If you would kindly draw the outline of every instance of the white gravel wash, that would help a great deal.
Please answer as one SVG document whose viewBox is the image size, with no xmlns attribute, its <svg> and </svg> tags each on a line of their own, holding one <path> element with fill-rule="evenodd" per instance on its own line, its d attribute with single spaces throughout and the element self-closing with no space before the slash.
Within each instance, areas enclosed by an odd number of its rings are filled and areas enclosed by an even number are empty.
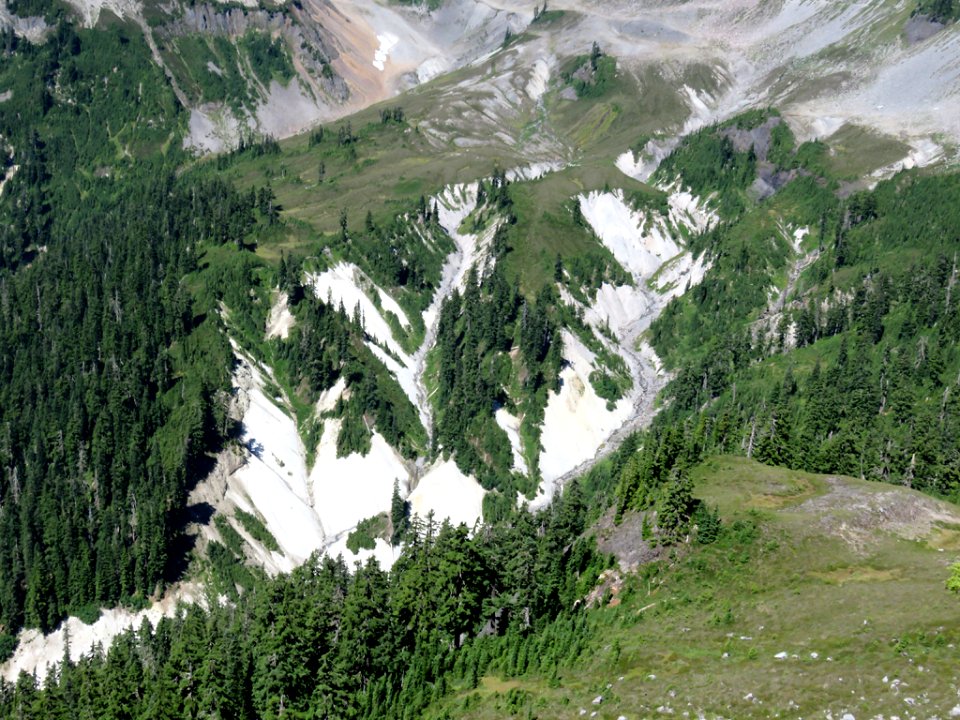
<svg viewBox="0 0 960 720">
<path fill-rule="evenodd" d="M 373 283 L 357 266 L 351 263 L 341 262 L 331 268 L 320 273 L 307 273 L 307 281 L 320 301 L 332 303 L 335 308 L 342 303 L 347 313 L 352 316 L 355 308 L 359 305 L 364 331 L 372 338 L 400 357 L 404 357 L 405 353 L 393 336 L 391 329 L 380 310 L 375 305 L 363 288 L 370 287 L 377 293 L 384 312 L 393 312 L 403 326 L 409 326 L 409 321 L 402 309 L 387 293 Z"/>
<path fill-rule="evenodd" d="M 561 372 L 562 385 L 559 393 L 551 393 L 547 404 L 541 438 L 542 450 L 539 461 L 542 475 L 546 482 L 556 480 L 572 468 L 593 457 L 603 443 L 630 415 L 632 402 L 626 398 L 619 401 L 612 412 L 606 409 L 606 401 L 598 396 L 589 381 L 589 375 L 594 369 L 594 354 L 570 333 L 563 331 L 564 358 L 570 363 Z"/>
<path fill-rule="evenodd" d="M 337 458 L 336 444 L 342 422 L 338 419 L 327 419 L 309 480 L 315 510 L 328 537 L 332 537 L 352 529 L 362 520 L 389 509 L 395 479 L 406 484 L 408 473 L 399 455 L 379 433 L 373 432 L 370 452 L 366 455 L 353 453 L 346 457 Z"/>
<path fill-rule="evenodd" d="M 639 276 L 649 277 L 667 260 L 680 252 L 680 247 L 668 234 L 663 226 L 657 222 L 646 230 L 647 220 L 646 215 L 629 207 L 624 200 L 622 192 L 618 190 L 613 192 L 594 192 L 580 196 L 581 209 L 584 217 L 594 229 L 600 239 L 626 269 Z"/>
<path fill-rule="evenodd" d="M 35 673 L 39 683 L 43 682 L 52 666 L 59 664 L 63 659 L 68 637 L 70 659 L 75 662 L 92 652 L 97 645 L 108 648 L 114 638 L 131 628 L 138 629 L 146 619 L 154 628 L 161 618 L 174 616 L 179 603 L 204 604 L 204 594 L 197 584 L 183 583 L 175 586 L 161 599 L 144 610 L 136 612 L 121 608 L 105 609 L 94 623 L 86 624 L 76 617 L 69 617 L 54 631 L 46 635 L 35 629 L 21 631 L 19 638 L 19 644 L 12 657 L 0 667 L 0 677 L 9 682 L 14 683 L 21 672 Z"/>
<path fill-rule="evenodd" d="M 243 416 L 241 442 L 244 447 L 246 462 L 228 481 L 227 498 L 244 510 L 259 516 L 280 545 L 284 557 L 298 565 L 323 544 L 325 534 L 319 518 L 314 511 L 307 481 L 303 447 L 294 421 L 276 402 L 265 395 L 263 374 L 242 356 L 233 380 L 239 392 L 245 395 L 247 403 Z"/>
<path fill-rule="evenodd" d="M 495 414 L 495 421 L 506 433 L 510 441 L 513 458 L 513 469 L 525 475 L 529 474 L 529 470 L 523 456 L 521 439 L 519 433 L 520 419 L 500 407 Z"/>
<path fill-rule="evenodd" d="M 458 468 L 453 460 L 441 460 L 428 469 L 409 496 L 412 513 L 425 519 L 432 510 L 435 519 L 438 523 L 447 518 L 454 526 L 463 523 L 471 528 L 482 516 L 482 502 L 485 491 L 473 477 L 466 475 Z"/>
</svg>

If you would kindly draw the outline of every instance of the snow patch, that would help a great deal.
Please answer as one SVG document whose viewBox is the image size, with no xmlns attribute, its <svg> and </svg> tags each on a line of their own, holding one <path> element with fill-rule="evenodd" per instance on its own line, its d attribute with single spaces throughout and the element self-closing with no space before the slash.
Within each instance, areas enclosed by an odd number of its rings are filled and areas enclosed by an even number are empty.
<svg viewBox="0 0 960 720">
<path fill-rule="evenodd" d="M 246 396 L 248 404 L 243 414 L 241 442 L 245 449 L 246 463 L 229 479 L 226 497 L 241 509 L 260 516 L 284 553 L 273 553 L 277 569 L 285 571 L 302 562 L 314 551 L 322 546 L 325 534 L 317 514 L 313 510 L 307 480 L 303 449 L 294 420 L 265 394 L 263 374 L 245 358 L 241 357 L 234 378 L 234 386 Z"/>
<path fill-rule="evenodd" d="M 663 160 L 679 145 L 679 137 L 667 139 L 652 139 L 647 142 L 641 152 L 637 154 L 630 150 L 623 153 L 618 157 L 615 164 L 618 169 L 628 176 L 646 183 L 658 168 Z"/>
<path fill-rule="evenodd" d="M 403 391 L 415 408 L 419 408 L 419 392 L 412 359 L 405 355 L 401 356 L 403 360 L 399 362 L 377 345 L 368 342 L 367 346 L 372 352 L 394 376 Z M 424 416 L 421 411 L 421 423 L 425 423 Z"/>
<path fill-rule="evenodd" d="M 805 238 L 809 235 L 810 231 L 809 227 L 802 227 L 796 229 L 793 234 L 793 249 L 796 254 L 801 254 L 802 250 L 802 244 Z"/>
<path fill-rule="evenodd" d="M 670 186 L 664 189 L 667 193 L 668 213 L 666 219 L 659 214 L 633 210 L 626 204 L 622 191 L 604 192 L 595 191 L 579 197 L 583 214 L 602 242 L 614 255 L 618 262 L 640 279 L 649 279 L 657 273 L 667 271 L 657 284 L 667 289 L 680 278 L 691 273 L 700 277 L 695 282 L 701 281 L 705 266 L 697 266 L 690 257 L 680 260 L 682 249 L 675 238 L 680 227 L 696 233 L 704 232 L 718 221 L 716 214 L 704 206 L 700 199 L 685 190 Z M 671 260 L 671 266 L 664 267 Z"/>
<path fill-rule="evenodd" d="M 594 304 L 586 308 L 584 319 L 593 327 L 607 326 L 616 333 L 620 334 L 629 326 L 641 318 L 650 318 L 654 309 L 653 304 L 648 296 L 636 288 L 627 285 L 617 286 L 604 282 L 598 290 Z"/>
<path fill-rule="evenodd" d="M 264 393 L 264 374 L 241 356 L 235 376 L 235 386 L 246 395 L 248 404 L 243 415 L 241 440 L 245 448 L 246 463 L 228 479 L 226 498 L 239 508 L 259 516 L 280 545 L 282 553 L 262 554 L 269 568 L 276 571 L 288 571 L 318 550 L 336 543 L 360 522 L 390 508 L 394 479 L 406 487 L 408 472 L 402 459 L 379 432 L 372 432 L 370 452 L 365 456 L 355 453 L 343 458 L 337 457 L 337 440 L 341 425 L 341 419 L 326 418 L 312 469 L 307 473 L 304 450 L 294 420 Z M 318 414 L 332 409 L 346 390 L 345 380 L 341 377 L 336 384 L 322 394 L 315 407 Z"/>
<path fill-rule="evenodd" d="M 916 141 L 912 146 L 910 153 L 903 159 L 873 171 L 872 177 L 878 179 L 888 179 L 904 169 L 922 168 L 932 164 L 944 158 L 945 154 L 944 148 L 939 144 L 931 139 L 927 138 Z"/>
<path fill-rule="evenodd" d="M 322 391 L 315 406 L 315 412 L 318 417 L 323 413 L 333 410 L 346 388 L 346 377 L 340 376 L 332 387 L 324 391 Z"/>
<path fill-rule="evenodd" d="M 546 161 L 532 163 L 528 165 L 511 169 L 506 172 L 506 177 L 509 182 L 525 181 L 537 180 L 549 173 L 558 171 L 564 167 L 563 163 Z"/>
<path fill-rule="evenodd" d="M 595 356 L 578 338 L 566 331 L 563 336 L 566 366 L 561 372 L 561 392 L 549 394 L 542 432 L 540 466 L 544 480 L 530 506 L 536 510 L 548 504 L 564 478 L 581 471 L 603 451 L 614 435 L 623 435 L 646 422 L 653 413 L 653 399 L 664 381 L 663 369 L 653 349 L 638 339 L 671 299 L 702 280 L 710 265 L 703 257 L 695 258 L 678 244 L 679 228 L 699 233 L 717 221 L 715 215 L 690 193 L 669 186 L 667 213 L 635 211 L 626 204 L 622 192 L 593 192 L 579 197 L 583 214 L 600 239 L 633 275 L 633 285 L 616 286 L 604 282 L 597 290 L 593 302 L 584 306 L 562 287 L 560 291 L 563 301 L 581 313 L 600 343 L 623 359 L 631 379 L 631 390 L 609 410 L 606 401 L 597 395 L 588 378 L 598 367 Z"/>
<path fill-rule="evenodd" d="M 4 177 L 0 181 L 0 195 L 1 197 L 5 186 L 14 176 L 19 169 L 19 165 L 11 165 Z"/>
<path fill-rule="evenodd" d="M 399 42 L 399 38 L 391 33 L 382 33 L 377 35 L 377 39 L 379 43 L 379 47 L 375 53 L 374 59 L 372 63 L 374 67 L 382 72 L 385 68 L 385 63 L 388 61 L 390 52 Z"/>
<path fill-rule="evenodd" d="M 463 291 L 470 267 L 482 256 L 482 251 L 489 243 L 495 231 L 495 225 L 479 235 L 459 232 L 464 220 L 476 206 L 477 183 L 448 186 L 445 190 L 433 199 L 438 209 L 438 221 L 455 243 L 455 250 L 448 255 L 441 270 L 441 281 L 429 306 L 422 315 L 426 330 L 424 340 L 407 365 L 412 371 L 415 399 L 414 404 L 418 409 L 423 424 L 429 433 L 432 429 L 432 413 L 423 376 L 426 366 L 426 354 L 435 343 L 440 310 L 443 302 L 455 289 Z"/>
<path fill-rule="evenodd" d="M 655 224 L 647 230 L 647 218 L 644 213 L 633 210 L 625 203 L 622 192 L 618 190 L 613 192 L 594 192 L 580 196 L 581 209 L 584 217 L 594 229 L 602 242 L 608 247 L 620 264 L 633 273 L 642 277 L 650 277 L 666 260 L 680 253 L 680 248 L 661 224 Z"/>
<path fill-rule="evenodd" d="M 346 535 L 327 548 L 326 553 L 333 558 L 341 555 L 348 566 L 357 563 L 365 564 L 371 558 L 376 559 L 381 569 L 387 570 L 391 569 L 401 549 L 395 548 L 388 542 L 380 538 L 375 538 L 375 546 L 372 550 L 360 548 L 356 554 L 346 546 L 347 537 Z"/>
<path fill-rule="evenodd" d="M 418 408 L 423 426 L 431 431 L 431 410 L 423 378 L 427 352 L 435 343 L 440 310 L 443 302 L 454 290 L 464 291 L 470 268 L 482 259 L 497 229 L 497 223 L 493 222 L 480 233 L 461 232 L 462 223 L 476 207 L 478 183 L 449 185 L 431 201 L 437 205 L 439 223 L 454 242 L 455 248 L 447 257 L 441 271 L 441 281 L 429 307 L 422 314 L 426 330 L 423 343 L 405 365 L 412 374 L 412 383 L 402 370 L 398 370 L 398 379 L 406 391 L 411 384 L 415 391 L 414 405 Z M 553 162 L 540 162 L 507 171 L 506 175 L 509 181 L 537 179 L 550 172 L 558 170 L 563 165 Z"/>
<path fill-rule="evenodd" d="M 699 233 L 708 229 L 719 221 L 719 217 L 711 210 L 706 207 L 700 199 L 688 191 L 681 189 L 678 184 L 664 188 L 668 193 L 669 219 L 676 228 L 684 224 L 692 231 Z"/>
<path fill-rule="evenodd" d="M 684 293 L 688 288 L 699 284 L 704 278 L 711 265 L 702 254 L 699 258 L 693 258 L 690 253 L 684 253 L 668 262 L 659 270 L 654 283 L 657 290 L 666 299 L 671 299 Z"/>
<path fill-rule="evenodd" d="M 393 313 L 398 319 L 401 325 L 406 328 L 409 328 L 410 322 L 405 312 L 395 300 L 381 288 L 377 287 L 380 304 L 384 311 Z"/>
<path fill-rule="evenodd" d="M 473 477 L 463 474 L 453 460 L 439 461 L 427 471 L 408 498 L 413 513 L 425 519 L 431 511 L 438 523 L 447 517 L 454 526 L 463 523 L 471 528 L 482 516 L 482 502 L 485 491 Z"/>
<path fill-rule="evenodd" d="M 691 115 L 686 122 L 681 135 L 687 135 L 699 129 L 709 123 L 713 118 L 713 113 L 709 104 L 714 102 L 714 98 L 709 93 L 684 85 L 681 90 L 681 93 L 686 96 L 687 103 L 691 111 Z"/>
<path fill-rule="evenodd" d="M 618 156 L 615 162 L 615 166 L 628 177 L 639 178 L 643 173 L 645 165 L 643 154 L 634 153 L 631 149 Z"/>
</svg>

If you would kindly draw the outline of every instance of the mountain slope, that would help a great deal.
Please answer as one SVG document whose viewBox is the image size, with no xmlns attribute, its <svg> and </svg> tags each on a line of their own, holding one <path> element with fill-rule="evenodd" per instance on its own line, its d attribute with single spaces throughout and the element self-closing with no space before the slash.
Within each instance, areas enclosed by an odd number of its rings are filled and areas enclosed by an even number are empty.
<svg viewBox="0 0 960 720">
<path fill-rule="evenodd" d="M 693 717 L 891 716 L 948 717 L 958 704 L 955 653 L 957 638 L 956 600 L 942 589 L 948 565 L 956 549 L 957 508 L 911 491 L 837 476 L 818 476 L 769 468 L 740 458 L 714 457 L 694 469 L 697 496 L 718 504 L 725 527 L 715 545 L 693 546 L 667 554 L 637 574 L 609 570 L 591 597 L 598 607 L 587 613 L 587 627 L 577 648 L 549 663 L 555 652 L 546 642 L 549 630 L 486 666 L 476 687 L 460 686 L 432 715 L 478 718 L 531 714 L 545 719 L 598 712 L 596 717 L 653 717 L 686 713 Z M 630 517 L 619 528 L 603 522 L 597 532 L 601 550 L 629 553 L 640 518 Z"/>
<path fill-rule="evenodd" d="M 956 176 L 953 167 L 956 25 L 924 20 L 912 5 L 809 2 L 609 4 L 566 3 L 535 13 L 461 0 L 413 7 L 359 1 L 256 6 L 14 3 L 1 12 L 4 63 L 0 67 L 2 376 L 0 512 L 0 651 L 8 678 L 62 657 L 65 635 L 15 634 L 33 626 L 49 632 L 70 613 L 76 659 L 140 620 L 173 614 L 176 597 L 198 599 L 204 586 L 211 615 L 260 593 L 285 593 L 326 555 L 399 566 L 398 575 L 353 576 L 327 563 L 332 584 L 381 584 L 406 573 L 429 516 L 473 528 L 473 543 L 496 532 L 486 567 L 537 535 L 529 525 L 560 512 L 561 489 L 583 475 L 586 499 L 539 552 L 548 592 L 500 624 L 501 581 L 520 589 L 531 577 L 486 575 L 469 607 L 450 611 L 443 631 L 457 649 L 487 625 L 497 628 L 496 656 L 520 651 L 512 635 L 535 637 L 557 618 L 585 631 L 572 605 L 590 591 L 605 560 L 576 542 L 583 512 L 622 520 L 643 512 L 664 544 L 681 544 L 697 505 L 689 495 L 691 468 L 705 453 L 737 453 L 783 467 L 903 483 L 945 497 L 957 497 Z M 351 699 L 371 714 L 406 675 L 394 666 L 373 691 L 367 666 Z M 446 684 L 411 700 L 422 709 L 444 700 Z M 407 657 L 427 657 L 424 637 L 403 637 Z M 276 697 L 265 690 L 245 711 L 264 713 Z M 299 709 L 326 706 L 300 684 Z M 404 679 L 442 683 L 440 668 Z M 447 528 L 459 552 L 468 530 Z M 204 158 L 201 147 L 233 150 Z"/>
</svg>

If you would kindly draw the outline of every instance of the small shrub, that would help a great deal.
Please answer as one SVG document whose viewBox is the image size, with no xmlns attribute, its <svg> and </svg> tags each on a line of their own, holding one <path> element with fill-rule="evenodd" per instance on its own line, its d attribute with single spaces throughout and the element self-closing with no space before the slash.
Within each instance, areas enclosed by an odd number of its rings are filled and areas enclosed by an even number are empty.
<svg viewBox="0 0 960 720">
<path fill-rule="evenodd" d="M 269 550 L 274 551 L 279 551 L 279 545 L 275 538 L 261 521 L 257 517 L 238 508 L 235 512 L 235 516 L 247 532 L 256 540 L 262 544 Z"/>
</svg>

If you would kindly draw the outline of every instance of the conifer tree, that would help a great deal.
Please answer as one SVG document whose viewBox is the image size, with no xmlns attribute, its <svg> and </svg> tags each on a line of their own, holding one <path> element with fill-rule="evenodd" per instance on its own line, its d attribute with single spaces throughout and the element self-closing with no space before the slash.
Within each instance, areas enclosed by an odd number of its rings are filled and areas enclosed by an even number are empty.
<svg viewBox="0 0 960 720">
<path fill-rule="evenodd" d="M 393 489 L 391 503 L 391 525 L 392 529 L 391 538 L 392 545 L 396 546 L 403 540 L 409 529 L 409 503 L 401 497 L 399 490 L 399 481 L 395 479 Z"/>
</svg>

